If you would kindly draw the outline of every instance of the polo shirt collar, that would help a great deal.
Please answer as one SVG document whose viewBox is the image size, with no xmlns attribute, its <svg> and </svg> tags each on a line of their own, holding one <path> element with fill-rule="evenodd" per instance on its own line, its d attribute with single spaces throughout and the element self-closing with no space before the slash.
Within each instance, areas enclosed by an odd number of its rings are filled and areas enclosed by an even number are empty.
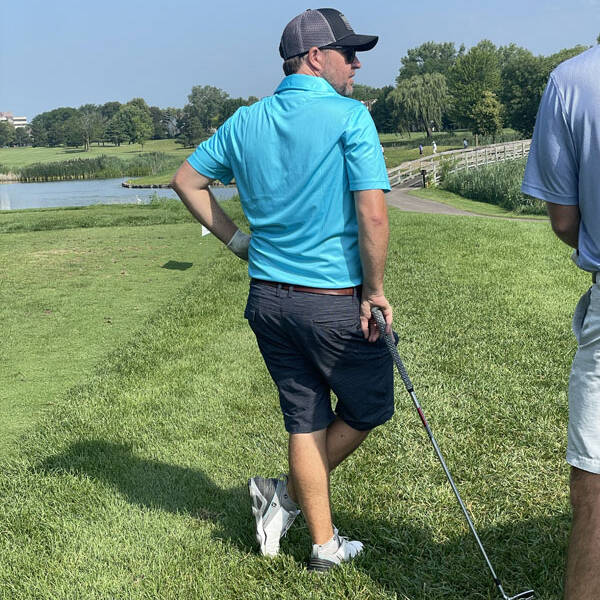
<svg viewBox="0 0 600 600">
<path fill-rule="evenodd" d="M 318 92 L 332 93 L 337 94 L 334 88 L 323 78 L 316 76 L 300 74 L 293 74 L 285 77 L 275 91 L 275 94 L 288 90 L 300 90 Z"/>
</svg>

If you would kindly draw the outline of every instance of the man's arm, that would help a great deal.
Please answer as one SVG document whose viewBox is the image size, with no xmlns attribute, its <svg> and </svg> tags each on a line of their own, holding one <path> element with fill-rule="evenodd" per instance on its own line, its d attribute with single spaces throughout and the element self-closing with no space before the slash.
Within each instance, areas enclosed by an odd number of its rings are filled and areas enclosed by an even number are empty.
<svg viewBox="0 0 600 600">
<path fill-rule="evenodd" d="M 578 205 L 563 205 L 547 202 L 547 208 L 553 230 L 557 237 L 565 243 L 573 248 L 577 249 L 578 245 L 578 236 L 580 220 L 580 214 Z"/>
<path fill-rule="evenodd" d="M 365 337 L 371 342 L 377 341 L 379 333 L 375 322 L 371 315 L 371 307 L 376 306 L 381 309 L 387 324 L 386 332 L 391 334 L 392 314 L 392 309 L 384 294 L 383 283 L 389 236 L 389 226 L 385 198 L 382 190 L 366 190 L 354 192 L 355 203 L 359 230 L 359 245 L 363 276 L 362 297 L 360 311 L 361 328 Z"/>
<path fill-rule="evenodd" d="M 193 216 L 241 258 L 247 260 L 247 254 L 250 237 L 239 231 L 235 224 L 218 204 L 209 188 L 212 181 L 196 171 L 186 160 L 175 174 L 171 182 L 171 186 L 176 192 Z"/>
</svg>

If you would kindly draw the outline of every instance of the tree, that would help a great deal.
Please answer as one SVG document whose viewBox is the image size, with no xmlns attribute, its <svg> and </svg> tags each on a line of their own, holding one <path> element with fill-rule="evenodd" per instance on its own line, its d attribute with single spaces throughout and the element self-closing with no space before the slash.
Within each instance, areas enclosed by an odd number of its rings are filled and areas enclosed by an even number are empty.
<svg viewBox="0 0 600 600">
<path fill-rule="evenodd" d="M 117 113 L 121 106 L 121 103 L 117 101 L 111 101 L 113 102 L 108 102 L 98 108 L 103 118 L 108 121 Z"/>
<path fill-rule="evenodd" d="M 140 99 L 135 99 L 120 108 L 117 114 L 121 126 L 127 137 L 127 141 L 131 143 L 140 143 L 143 149 L 144 142 L 152 137 L 153 127 L 152 120 L 149 109 L 142 99 L 143 106 L 139 101 Z"/>
<path fill-rule="evenodd" d="M 191 147 L 196 145 L 208 137 L 209 133 L 203 126 L 199 117 L 194 114 L 193 107 L 188 104 L 183 109 L 181 118 L 178 121 L 178 126 L 179 134 L 177 138 L 177 143 L 181 143 L 185 147 Z"/>
<path fill-rule="evenodd" d="M 164 122 L 167 133 L 167 137 L 172 138 L 176 137 L 179 133 L 178 123 L 181 118 L 183 113 L 182 109 L 171 107 L 164 109 L 163 113 L 164 117 Z"/>
<path fill-rule="evenodd" d="M 178 123 L 180 131 L 178 141 L 186 146 L 196 145 L 210 134 L 211 130 L 219 124 L 219 119 L 223 112 L 225 100 L 229 97 L 227 93 L 220 89 L 212 86 L 194 86 L 188 98 L 189 103 L 185 105 L 181 118 Z"/>
<path fill-rule="evenodd" d="M 425 129 L 429 138 L 432 134 L 432 126 L 441 127 L 442 115 L 447 108 L 449 100 L 445 76 L 439 73 L 428 73 L 423 75 L 416 75 L 406 80 L 400 80 L 394 90 L 390 92 L 390 98 L 400 112 L 400 123 L 405 129 L 409 120 L 413 120 L 421 128 Z"/>
<path fill-rule="evenodd" d="M 353 89 L 352 98 L 362 101 L 372 100 L 379 97 L 380 89 L 366 85 L 358 84 L 354 84 Z"/>
<path fill-rule="evenodd" d="M 225 101 L 229 96 L 227 93 L 220 89 L 212 86 L 194 86 L 188 98 L 191 108 L 191 112 L 195 118 L 199 119 L 202 128 L 207 131 L 216 126 L 219 117 L 222 113 L 223 106 Z"/>
<path fill-rule="evenodd" d="M 228 118 L 234 114 L 236 110 L 242 106 L 248 106 L 259 100 L 256 96 L 251 96 L 247 99 L 241 98 L 226 98 L 223 102 L 220 114 L 218 118 L 217 125 L 218 126 L 222 125 Z"/>
<path fill-rule="evenodd" d="M 152 139 L 164 139 L 168 137 L 168 131 L 166 125 L 165 114 L 163 110 L 156 106 L 151 106 L 149 110 L 151 115 L 153 126 L 153 130 Z"/>
<path fill-rule="evenodd" d="M 82 129 L 80 115 L 76 113 L 64 122 L 62 127 L 63 143 L 67 146 L 76 147 L 85 145 Z"/>
<path fill-rule="evenodd" d="M 399 120 L 397 116 L 398 112 L 394 103 L 390 97 L 390 92 L 394 89 L 392 85 L 381 88 L 377 96 L 377 100 L 373 105 L 371 109 L 371 116 L 375 124 L 377 131 L 381 133 L 392 133 L 398 131 L 398 126 Z"/>
<path fill-rule="evenodd" d="M 485 90 L 497 93 L 500 87 L 501 76 L 499 54 L 494 44 L 488 40 L 482 40 L 465 54 L 459 57 L 450 71 L 448 81 L 450 93 L 452 97 L 452 118 L 456 123 L 473 128 L 474 124 L 471 117 L 472 108 L 479 100 Z"/>
<path fill-rule="evenodd" d="M 587 47 L 579 45 L 572 48 L 562 50 L 548 57 L 535 56 L 528 50 L 512 44 L 498 49 L 501 67 L 501 83 L 499 93 L 499 99 L 504 104 L 507 123 L 526 137 L 530 137 L 533 132 L 538 107 L 549 76 L 552 70 L 562 62 L 584 51 Z"/>
<path fill-rule="evenodd" d="M 501 66 L 501 84 L 499 94 L 499 98 L 504 106 L 507 124 L 518 131 L 525 137 L 531 137 L 539 104 L 548 76 L 547 63 L 545 58 L 541 56 L 535 56 L 528 50 L 512 44 L 499 49 Z"/>
<path fill-rule="evenodd" d="M 32 140 L 32 145 L 35 147 L 43 146 L 47 145 L 47 134 L 45 120 L 43 114 L 40 114 L 33 118 L 30 127 L 31 134 Z"/>
<path fill-rule="evenodd" d="M 0 121 L 0 147 L 6 146 L 10 146 L 14 145 L 16 137 L 15 129 L 13 125 L 7 121 Z"/>
<path fill-rule="evenodd" d="M 27 127 L 20 127 L 15 129 L 15 144 L 20 147 L 27 146 L 31 141 L 30 133 Z"/>
<path fill-rule="evenodd" d="M 568 59 L 572 58 L 589 49 L 589 46 L 579 45 L 570 48 L 562 49 L 558 52 L 546 58 L 546 65 L 548 72 L 548 74 L 561 63 Z"/>
<path fill-rule="evenodd" d="M 79 125 L 83 142 L 84 150 L 88 151 L 92 141 L 98 141 L 103 138 L 105 121 L 100 111 L 100 108 L 93 104 L 89 104 L 80 107 L 78 110 Z"/>
<path fill-rule="evenodd" d="M 124 114 L 119 109 L 108 122 L 105 128 L 104 139 L 109 142 L 114 144 L 115 146 L 119 146 L 124 142 L 129 140 L 128 123 Z"/>
<path fill-rule="evenodd" d="M 402 65 L 396 80 L 397 84 L 400 80 L 408 79 L 416 75 L 423 75 L 427 73 L 440 73 L 447 76 L 458 57 L 464 53 L 464 45 L 457 51 L 453 42 L 438 43 L 429 41 L 416 48 L 409 49 L 406 56 L 401 59 Z"/>
<path fill-rule="evenodd" d="M 471 117 L 474 125 L 473 129 L 473 133 L 487 136 L 491 136 L 495 142 L 496 135 L 502 131 L 502 106 L 493 92 L 485 90 L 477 103 L 472 110 Z"/>
</svg>

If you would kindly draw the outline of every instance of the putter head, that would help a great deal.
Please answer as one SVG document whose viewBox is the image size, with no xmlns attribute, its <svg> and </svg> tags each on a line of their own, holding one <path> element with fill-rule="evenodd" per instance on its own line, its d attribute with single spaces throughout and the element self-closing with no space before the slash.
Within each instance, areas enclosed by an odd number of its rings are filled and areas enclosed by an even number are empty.
<svg viewBox="0 0 600 600">
<path fill-rule="evenodd" d="M 509 598 L 508 600 L 516 600 L 529 599 L 534 598 L 534 590 L 527 590 Z"/>
</svg>

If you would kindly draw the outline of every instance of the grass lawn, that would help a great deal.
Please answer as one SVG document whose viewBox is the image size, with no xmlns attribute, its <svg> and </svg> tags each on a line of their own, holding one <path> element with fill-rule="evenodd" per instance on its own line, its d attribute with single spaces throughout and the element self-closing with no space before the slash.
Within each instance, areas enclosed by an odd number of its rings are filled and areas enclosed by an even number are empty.
<svg viewBox="0 0 600 600">
<path fill-rule="evenodd" d="M 142 210 L 136 206 L 100 206 L 77 210 L 14 211 L 0 214 L 0 231 L 11 231 L 18 227 L 51 230 L 4 235 L 0 250 L 0 317 L 4 326 L 0 348 L 4 367 L 0 373 L 0 455 L 7 451 L 14 438 L 55 404 L 59 395 L 91 374 L 99 361 L 119 344 L 133 337 L 147 318 L 161 307 L 181 287 L 195 278 L 215 246 L 213 236 L 201 237 L 199 228 L 180 205 L 175 210 L 174 201 L 165 203 L 170 210 Z M 184 225 L 164 224 L 175 220 L 170 215 L 179 216 Z M 153 223 L 158 225 L 143 227 L 132 227 L 128 225 Z"/>
<path fill-rule="evenodd" d="M 449 191 L 436 187 L 422 188 L 412 189 L 408 192 L 414 196 L 439 202 L 480 215 L 495 217 L 527 219 L 546 221 L 547 217 L 543 215 L 526 215 L 509 211 L 497 205 L 468 199 Z"/>
<path fill-rule="evenodd" d="M 396 147 L 385 147 L 384 154 L 387 169 L 398 166 L 404 162 L 420 159 L 418 144 L 417 142 L 414 148 Z M 445 146 L 437 144 L 437 152 L 439 153 L 451 150 L 460 149 L 462 146 L 453 145 Z M 431 145 L 426 145 L 423 154 L 424 157 L 432 155 L 432 149 Z"/>
<path fill-rule="evenodd" d="M 150 140 L 144 143 L 143 147 L 139 144 L 124 144 L 120 146 L 107 145 L 103 146 L 92 145 L 89 151 L 85 151 L 81 148 L 59 147 L 55 148 L 37 147 L 12 148 L 0 148 L 0 164 L 16 170 L 21 167 L 35 163 L 45 163 L 75 159 L 83 159 L 92 158 L 102 155 L 118 156 L 122 158 L 130 158 L 141 153 L 160 152 L 179 157 L 183 161 L 191 152 L 191 148 L 184 148 L 173 140 Z"/>
<path fill-rule="evenodd" d="M 275 391 L 242 313 L 248 285 L 245 264 L 216 246 L 203 258 L 203 243 L 191 225 L 148 227 L 75 231 L 5 235 L 13 256 L 2 279 L 19 292 L 23 308 L 11 296 L 8 322 L 30 365 L 50 360 L 65 367 L 38 374 L 48 383 L 53 375 L 63 383 L 52 404 L 4 456 L 0 476 L 0 599 L 282 599 L 491 600 L 497 594 L 399 377 L 396 381 L 397 414 L 333 475 L 332 496 L 336 526 L 367 543 L 362 557 L 321 578 L 302 570 L 309 551 L 309 532 L 300 518 L 288 534 L 279 557 L 267 560 L 256 554 L 245 482 L 252 474 L 277 474 L 286 468 L 285 438 Z M 569 250 L 554 238 L 546 223 L 410 214 L 391 209 L 392 237 L 388 262 L 387 293 L 394 306 L 399 348 L 425 412 L 501 579 L 510 594 L 532 586 L 544 600 L 560 599 L 569 520 L 565 455 L 566 383 L 575 343 L 569 331 L 570 313 L 589 281 L 568 261 Z M 126 328 L 82 367 L 75 363 L 88 342 L 118 327 Z M 149 278 L 170 289 L 138 318 L 134 308 L 147 302 Z M 195 263 L 188 271 L 160 271 L 166 259 Z M 56 319 L 60 342 L 52 341 L 43 318 Z M 75 300 L 52 290 L 70 279 L 82 284 L 69 286 Z M 31 318 L 35 322 L 22 332 L 13 328 Z M 73 312 L 70 322 L 61 311 L 65 302 Z M 86 315 L 85 304 L 105 303 Z M 38 342 L 20 339 L 42 334 Z"/>
</svg>

